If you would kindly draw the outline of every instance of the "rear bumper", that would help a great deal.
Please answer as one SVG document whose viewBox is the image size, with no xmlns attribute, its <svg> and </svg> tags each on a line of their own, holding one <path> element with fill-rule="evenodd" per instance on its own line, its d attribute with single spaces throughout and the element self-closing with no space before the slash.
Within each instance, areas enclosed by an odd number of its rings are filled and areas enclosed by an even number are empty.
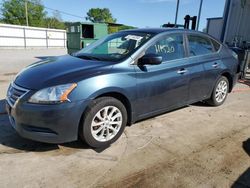
<svg viewBox="0 0 250 188">
<path fill-rule="evenodd" d="M 12 107 L 6 102 L 6 109 L 8 113 L 11 124 L 18 133 L 22 137 L 37 141 L 49 143 L 62 143 L 77 140 L 78 136 L 78 129 L 82 114 L 87 106 L 87 101 L 80 101 L 76 102 L 72 102 L 60 104 L 52 105 L 45 105 L 31 104 L 26 102 L 22 103 L 17 102 L 17 104 Z"/>
<path fill-rule="evenodd" d="M 234 86 L 235 86 L 239 79 L 241 75 L 242 74 L 238 73 L 234 75 L 236 76 L 233 77 L 233 81 L 232 88 L 232 90 Z"/>
</svg>

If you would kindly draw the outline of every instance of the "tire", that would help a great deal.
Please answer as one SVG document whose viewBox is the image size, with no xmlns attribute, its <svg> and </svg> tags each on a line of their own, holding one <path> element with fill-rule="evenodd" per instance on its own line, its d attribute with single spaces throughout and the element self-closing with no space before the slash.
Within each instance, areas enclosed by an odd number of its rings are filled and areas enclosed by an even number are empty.
<svg viewBox="0 0 250 188">
<path fill-rule="evenodd" d="M 217 81 L 214 87 L 211 97 L 206 101 L 209 105 L 214 106 L 218 106 L 222 105 L 225 101 L 227 97 L 229 90 L 229 84 L 228 80 L 225 76 L 221 76 Z"/>
<path fill-rule="evenodd" d="M 109 146 L 117 140 L 122 134 L 126 126 L 127 122 L 127 112 L 125 106 L 118 100 L 114 98 L 110 97 L 100 97 L 102 98 L 95 99 L 87 108 L 84 114 L 83 122 L 80 128 L 80 137 L 90 146 L 94 148 L 104 148 Z"/>
</svg>

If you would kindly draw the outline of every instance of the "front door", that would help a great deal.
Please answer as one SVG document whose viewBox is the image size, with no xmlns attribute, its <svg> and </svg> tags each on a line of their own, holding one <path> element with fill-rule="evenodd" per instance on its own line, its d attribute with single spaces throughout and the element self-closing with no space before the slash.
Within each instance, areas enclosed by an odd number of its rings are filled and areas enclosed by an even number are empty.
<svg viewBox="0 0 250 188">
<path fill-rule="evenodd" d="M 145 54 L 150 54 L 154 53 L 162 56 L 163 60 L 162 64 L 158 65 L 150 65 L 136 66 L 137 82 L 137 97 L 138 99 L 136 103 L 137 108 L 137 115 L 141 117 L 176 107 L 181 106 L 187 102 L 188 98 L 189 70 L 188 68 L 189 64 L 188 59 L 185 59 L 184 42 L 182 34 L 169 34 L 160 39 L 151 46 L 145 51 Z"/>
</svg>

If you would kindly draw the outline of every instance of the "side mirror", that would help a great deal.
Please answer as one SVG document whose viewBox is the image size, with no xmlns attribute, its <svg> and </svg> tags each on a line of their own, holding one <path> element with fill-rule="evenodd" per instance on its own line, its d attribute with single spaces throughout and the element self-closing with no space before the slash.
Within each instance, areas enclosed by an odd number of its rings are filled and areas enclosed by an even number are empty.
<svg viewBox="0 0 250 188">
<path fill-rule="evenodd" d="M 147 54 L 145 55 L 138 60 L 138 65 L 147 65 L 145 64 L 152 65 L 158 65 L 162 63 L 162 56 L 155 54 Z"/>
</svg>

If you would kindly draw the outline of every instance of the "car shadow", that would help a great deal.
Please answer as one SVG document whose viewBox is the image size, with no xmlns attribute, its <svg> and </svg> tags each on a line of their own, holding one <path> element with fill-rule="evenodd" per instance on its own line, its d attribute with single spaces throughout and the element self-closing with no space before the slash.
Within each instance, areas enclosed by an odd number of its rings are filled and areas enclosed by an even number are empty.
<svg viewBox="0 0 250 188">
<path fill-rule="evenodd" d="M 242 173 L 239 177 L 233 184 L 231 187 L 232 188 L 249 188 L 250 186 L 250 166 L 246 171 Z M 247 140 L 243 142 L 242 147 L 244 150 L 248 155 L 250 158 L 250 138 L 247 139 Z"/>
<path fill-rule="evenodd" d="M 249 156 L 250 158 L 250 138 L 247 139 L 247 140 L 243 142 L 242 146 L 244 150 Z"/>
<path fill-rule="evenodd" d="M 103 148 L 92 148 L 90 147 L 79 139 L 76 141 L 67 143 L 59 144 L 50 144 L 38 142 L 23 138 L 17 134 L 15 130 L 12 127 L 9 121 L 7 113 L 5 110 L 5 100 L 0 100 L 0 145 L 3 145 L 20 151 L 20 152 L 24 151 L 26 152 L 30 151 L 37 152 L 43 152 L 60 149 L 59 145 L 67 148 L 84 149 L 93 149 L 95 152 L 100 153 L 107 149 L 110 146 Z M 1 154 L 4 151 L 0 151 Z M 16 152 L 18 151 L 13 151 Z"/>
<path fill-rule="evenodd" d="M 204 102 L 200 101 L 201 102 L 197 102 L 190 105 L 191 106 L 204 107 L 212 107 L 212 106 Z"/>
<path fill-rule="evenodd" d="M 59 149 L 58 145 L 51 144 L 47 144 L 33 141 L 20 137 L 15 131 L 12 127 L 9 122 L 8 115 L 6 114 L 0 114 L 0 145 L 3 145 L 13 149 L 20 150 L 20 152 L 25 151 L 33 151 L 42 152 L 52 150 Z M 0 151 L 0 153 L 2 152 L 4 151 Z M 16 152 L 18 151 L 14 151 L 12 152 Z"/>
</svg>

